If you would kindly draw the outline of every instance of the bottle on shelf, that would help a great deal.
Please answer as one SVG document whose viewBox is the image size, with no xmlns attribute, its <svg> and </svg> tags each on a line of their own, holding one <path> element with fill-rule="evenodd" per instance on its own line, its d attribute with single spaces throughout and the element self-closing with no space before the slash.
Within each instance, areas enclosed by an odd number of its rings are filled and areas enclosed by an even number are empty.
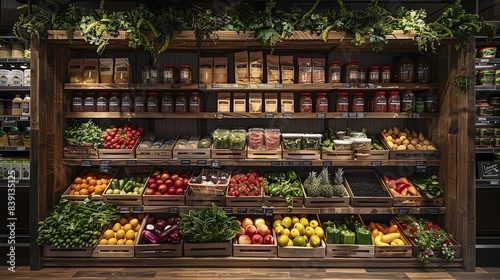
<svg viewBox="0 0 500 280">
<path fill-rule="evenodd" d="M 29 127 L 25 127 L 25 128 L 21 135 L 22 135 L 22 139 L 23 143 L 24 146 L 28 146 L 29 148 L 30 144 L 30 127 L 28 126 Z"/>
<path fill-rule="evenodd" d="M 401 107 L 403 112 L 413 112 L 415 109 L 415 95 L 413 91 L 408 89 L 404 92 L 403 93 L 401 97 Z"/>
<path fill-rule="evenodd" d="M 349 108 L 349 102 L 348 93 L 346 92 L 339 92 L 337 97 L 336 108 L 336 112 L 348 112 Z"/>
<path fill-rule="evenodd" d="M 168 92 L 163 95 L 161 103 L 162 109 L 161 107 L 161 112 L 168 113 L 173 113 L 174 111 L 174 109 L 172 95 L 170 92 Z"/>
<path fill-rule="evenodd" d="M 423 98 L 422 94 L 418 94 L 416 98 L 415 105 L 415 112 L 422 113 L 420 112 L 424 112 L 425 108 L 424 96 Z"/>
<path fill-rule="evenodd" d="M 180 92 L 176 97 L 175 102 L 175 112 L 178 113 L 183 113 L 187 112 L 187 100 L 184 93 Z"/>
<path fill-rule="evenodd" d="M 11 127 L 8 133 L 7 133 L 9 141 L 9 146 L 21 146 L 25 145 L 23 143 L 22 135 L 18 128 L 19 127 L 14 126 L 12 127 Z"/>
<path fill-rule="evenodd" d="M 385 92 L 375 92 L 374 101 L 374 107 L 373 111 L 376 112 L 387 112 L 387 99 L 385 95 Z"/>
<path fill-rule="evenodd" d="M 321 112 L 325 113 L 328 112 L 328 97 L 326 92 L 319 92 L 317 93 L 316 102 L 316 112 Z"/>
<path fill-rule="evenodd" d="M 163 73 L 163 83 L 174 83 L 174 68 L 172 64 L 164 64 Z"/>
<path fill-rule="evenodd" d="M 312 112 L 313 102 L 312 103 L 311 93 L 309 92 L 302 92 L 301 94 L 300 101 L 299 99 L 300 112 Z"/>
<path fill-rule="evenodd" d="M 434 90 L 430 89 L 427 93 L 424 100 L 425 104 L 425 112 L 429 112 L 431 113 L 436 112 L 438 111 L 437 104 L 437 94 L 435 94 Z"/>
<path fill-rule="evenodd" d="M 23 100 L 20 96 L 19 94 L 16 94 L 14 99 L 12 101 L 12 115 L 17 116 L 21 116 L 22 114 L 22 106 Z"/>
<path fill-rule="evenodd" d="M 416 64 L 416 69 L 415 82 L 420 83 L 429 83 L 430 81 L 430 64 L 428 58 L 423 56 L 420 56 Z"/>
<path fill-rule="evenodd" d="M 381 75 L 381 82 L 384 83 L 390 83 L 391 81 L 392 74 L 391 71 L 391 66 L 389 66 L 385 65 L 387 66 L 382 66 Z"/>
<path fill-rule="evenodd" d="M 190 67 L 186 64 L 182 65 L 181 64 L 180 74 L 180 78 L 179 82 L 182 83 L 191 83 L 192 81 L 192 72 Z"/>
<path fill-rule="evenodd" d="M 201 100 L 199 96 L 198 92 L 192 92 L 189 99 L 189 112 L 198 113 L 201 111 Z"/>
<path fill-rule="evenodd" d="M 84 112 L 96 112 L 96 102 L 95 93 L 93 92 L 88 92 L 84 100 Z"/>
<path fill-rule="evenodd" d="M 83 93 L 81 92 L 77 92 L 73 95 L 72 102 L 72 112 L 84 112 L 84 102 Z"/>
<path fill-rule="evenodd" d="M 353 92 L 352 107 L 352 112 L 364 112 L 365 110 L 365 101 L 363 96 L 363 92 L 355 92 L 354 94 Z"/>
<path fill-rule="evenodd" d="M 26 94 L 22 102 L 22 115 L 25 116 L 30 116 L 30 95 L 28 94 Z"/>
<path fill-rule="evenodd" d="M 412 59 L 408 56 L 405 56 L 399 61 L 398 66 L 398 71 L 397 75 L 398 79 L 398 82 L 403 83 L 412 83 L 414 80 L 415 66 Z"/>
<path fill-rule="evenodd" d="M 146 112 L 146 107 L 145 105 L 146 99 L 143 93 L 137 93 L 136 97 L 134 99 L 134 112 Z"/>
<path fill-rule="evenodd" d="M 159 112 L 159 102 L 158 93 L 156 92 L 148 92 L 147 103 L 147 112 Z"/>
<path fill-rule="evenodd" d="M 4 147 L 5 146 L 9 146 L 9 141 L 8 136 L 3 127 L 4 126 L 0 127 L 0 146 Z"/>
<path fill-rule="evenodd" d="M 329 82 L 332 83 L 340 83 L 341 81 L 341 65 L 340 61 L 336 60 L 335 61 L 331 61 L 329 67 Z"/>
<path fill-rule="evenodd" d="M 392 91 L 389 93 L 389 97 L 387 102 L 388 106 L 387 107 L 387 112 L 400 112 L 401 110 L 401 104 L 400 93 L 396 91 Z"/>
</svg>

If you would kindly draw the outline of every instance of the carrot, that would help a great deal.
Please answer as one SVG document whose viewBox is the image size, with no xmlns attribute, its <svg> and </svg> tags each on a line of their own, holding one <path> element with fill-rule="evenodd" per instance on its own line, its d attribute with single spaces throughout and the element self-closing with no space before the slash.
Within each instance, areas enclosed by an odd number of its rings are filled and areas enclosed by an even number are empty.
<svg viewBox="0 0 500 280">
<path fill-rule="evenodd" d="M 384 225 L 377 223 L 375 223 L 377 229 L 381 232 L 385 234 L 387 234 L 388 227 Z"/>
</svg>

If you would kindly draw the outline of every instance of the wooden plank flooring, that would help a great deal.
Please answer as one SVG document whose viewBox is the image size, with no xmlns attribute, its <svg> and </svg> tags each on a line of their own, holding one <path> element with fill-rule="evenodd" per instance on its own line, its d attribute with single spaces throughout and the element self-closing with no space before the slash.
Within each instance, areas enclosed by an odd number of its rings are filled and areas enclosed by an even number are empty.
<svg viewBox="0 0 500 280">
<path fill-rule="evenodd" d="M 28 279 L 45 280 L 65 279 L 74 280 L 173 280 L 186 280 L 190 279 L 199 280 L 219 279 L 234 280 L 276 280 L 280 279 L 297 280 L 313 279 L 318 280 L 358 280 L 362 279 L 379 280 L 466 280 L 485 280 L 500 279 L 500 267 L 490 268 L 476 268 L 475 272 L 466 272 L 461 269 L 455 268 L 444 269 L 438 268 L 403 268 L 399 269 L 387 268 L 369 268 L 365 269 L 357 268 L 347 269 L 339 268 L 278 268 L 176 268 L 144 268 L 86 267 L 68 268 L 50 267 L 37 271 L 30 271 L 28 267 L 16 267 L 16 272 L 8 272 L 7 267 L 1 266 L 0 279 L 13 280 L 24 280 Z"/>
</svg>

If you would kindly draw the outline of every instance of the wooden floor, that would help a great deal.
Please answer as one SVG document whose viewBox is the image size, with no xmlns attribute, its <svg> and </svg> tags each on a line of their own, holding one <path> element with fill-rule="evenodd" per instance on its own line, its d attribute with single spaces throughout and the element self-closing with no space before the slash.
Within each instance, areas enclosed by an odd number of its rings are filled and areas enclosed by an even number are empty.
<svg viewBox="0 0 500 280">
<path fill-rule="evenodd" d="M 102 268 L 98 267 L 60 268 L 49 267 L 38 271 L 30 271 L 28 267 L 16 267 L 16 272 L 8 272 L 7 267 L 1 266 L 0 279 L 20 279 L 53 280 L 57 279 L 86 280 L 146 280 L 150 279 L 181 280 L 193 279 L 200 280 L 216 279 L 237 280 L 271 280 L 280 279 L 303 280 L 352 280 L 358 279 L 373 280 L 381 280 L 385 279 L 396 280 L 406 279 L 411 280 L 475 280 L 500 279 L 500 267 L 492 268 L 476 268 L 475 272 L 465 272 L 459 268 L 449 269 L 431 268 L 427 269 L 405 268 L 397 269 L 375 268 L 364 269 L 360 268 L 347 269 L 309 268 L 284 269 L 264 268 L 144 268 Z"/>
</svg>

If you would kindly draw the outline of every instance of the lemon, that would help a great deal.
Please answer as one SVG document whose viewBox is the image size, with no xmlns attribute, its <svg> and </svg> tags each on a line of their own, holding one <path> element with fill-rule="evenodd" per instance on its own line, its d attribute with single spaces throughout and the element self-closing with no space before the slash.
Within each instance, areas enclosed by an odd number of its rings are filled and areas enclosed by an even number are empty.
<svg viewBox="0 0 500 280">
<path fill-rule="evenodd" d="M 302 223 L 298 223 L 294 225 L 294 228 L 298 230 L 299 231 L 301 235 L 305 235 L 306 234 L 304 225 L 300 224 Z"/>
<path fill-rule="evenodd" d="M 108 239 L 107 244 L 108 245 L 116 245 L 117 243 L 117 239 L 113 237 L 113 238 Z"/>
<path fill-rule="evenodd" d="M 294 228 L 290 231 L 290 237 L 292 238 L 296 238 L 294 237 L 300 236 L 300 231 L 298 229 Z"/>
<path fill-rule="evenodd" d="M 287 246 L 290 240 L 289 237 L 285 235 L 282 235 L 278 237 L 278 245 L 282 247 L 283 247 Z"/>
<path fill-rule="evenodd" d="M 134 245 L 134 240 L 126 240 L 125 245 Z"/>
<path fill-rule="evenodd" d="M 115 244 L 118 245 L 124 245 L 125 244 L 125 240 L 123 239 L 118 239 L 117 243 Z"/>
<path fill-rule="evenodd" d="M 115 224 L 112 229 L 115 233 L 116 232 L 121 229 L 122 229 L 122 225 L 119 223 L 115 223 Z"/>
<path fill-rule="evenodd" d="M 280 225 L 276 227 L 275 230 L 277 236 L 279 236 L 283 235 L 284 231 L 284 230 L 283 226 Z"/>
<path fill-rule="evenodd" d="M 282 220 L 281 219 L 279 220 L 275 220 L 273 224 L 273 227 L 275 230 L 277 226 L 281 225 Z"/>
<path fill-rule="evenodd" d="M 139 226 L 139 222 L 138 219 L 134 218 L 130 220 L 129 223 L 132 227 L 133 228 L 135 228 L 138 224 Z"/>
<path fill-rule="evenodd" d="M 107 242 L 108 240 L 104 238 L 102 238 L 99 243 L 99 245 L 107 245 Z"/>
<path fill-rule="evenodd" d="M 133 228 L 131 224 L 128 223 L 123 226 L 123 230 L 126 232 L 130 230 L 132 230 L 132 228 Z"/>
<path fill-rule="evenodd" d="M 308 237 L 310 237 L 315 234 L 315 229 L 313 227 L 309 226 L 305 228 L 305 235 Z"/>
<path fill-rule="evenodd" d="M 304 236 L 298 236 L 293 239 L 293 246 L 304 247 L 306 244 L 306 238 L 305 240 Z"/>
<path fill-rule="evenodd" d="M 312 247 L 311 243 L 307 243 L 305 247 Z"/>
<path fill-rule="evenodd" d="M 292 239 L 289 239 L 289 241 L 287 245 L 288 246 L 293 246 L 293 243 Z"/>
<path fill-rule="evenodd" d="M 309 241 L 312 247 L 317 247 L 321 246 L 321 241 L 320 237 L 317 236 L 317 235 L 313 235 L 310 237 L 310 241 Z"/>
<path fill-rule="evenodd" d="M 280 214 L 275 214 L 273 217 L 274 220 L 282 220 L 283 218 L 284 217 Z"/>
<path fill-rule="evenodd" d="M 287 217 L 283 218 L 281 223 L 283 227 L 287 228 L 291 228 L 290 227 L 292 224 L 292 219 L 290 217 Z"/>
<path fill-rule="evenodd" d="M 289 236 L 290 236 L 291 232 L 290 229 L 286 228 L 286 230 L 285 228 L 283 234 Z"/>
<path fill-rule="evenodd" d="M 309 222 L 309 226 L 310 226 L 314 228 L 318 227 L 319 223 L 317 220 L 312 220 Z"/>
<path fill-rule="evenodd" d="M 136 232 L 140 232 L 139 231 L 141 227 L 141 225 L 139 224 L 134 228 L 132 229 Z"/>
<path fill-rule="evenodd" d="M 135 240 L 136 234 L 135 235 L 135 231 L 132 230 L 128 230 L 125 235 L 125 238 L 128 240 Z"/>
<path fill-rule="evenodd" d="M 115 232 L 112 230 L 106 230 L 104 233 L 104 238 L 108 239 L 108 240 L 115 237 Z"/>
<path fill-rule="evenodd" d="M 125 231 L 122 229 L 118 229 L 120 230 L 116 231 L 116 237 L 117 239 L 121 239 L 125 237 Z"/>
<path fill-rule="evenodd" d="M 305 227 L 309 226 L 309 222 L 307 218 L 304 217 L 300 219 L 300 224 L 301 224 Z"/>
<path fill-rule="evenodd" d="M 320 239 L 324 238 L 324 230 L 320 227 L 316 227 L 315 230 L 315 235 L 317 235 Z"/>
</svg>

